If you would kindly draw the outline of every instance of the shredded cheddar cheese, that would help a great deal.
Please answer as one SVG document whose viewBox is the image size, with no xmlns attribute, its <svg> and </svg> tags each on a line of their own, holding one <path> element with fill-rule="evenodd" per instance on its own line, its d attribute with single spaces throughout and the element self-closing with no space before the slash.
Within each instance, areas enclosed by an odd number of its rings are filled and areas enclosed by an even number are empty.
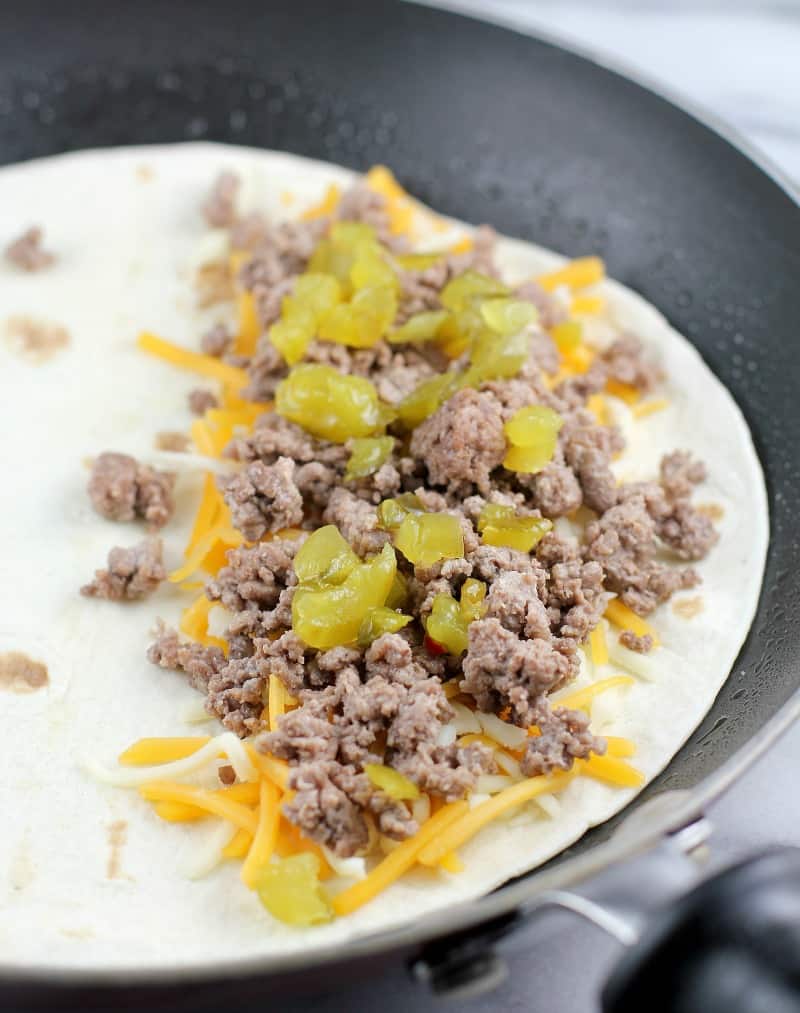
<svg viewBox="0 0 800 1013">
<path fill-rule="evenodd" d="M 596 315 L 602 313 L 605 309 L 606 303 L 602 296 L 596 295 L 581 294 L 573 298 L 570 308 L 570 312 L 574 315 Z"/>
<path fill-rule="evenodd" d="M 341 189 L 337 184 L 333 183 L 328 186 L 324 195 L 321 201 L 306 210 L 301 216 L 302 220 L 307 221 L 331 215 L 335 212 L 338 207 L 341 197 Z"/>
<path fill-rule="evenodd" d="M 194 736 L 192 737 L 143 738 L 134 743 L 118 757 L 118 762 L 125 766 L 146 766 L 172 762 L 192 755 L 212 740 L 207 736 Z"/>
<path fill-rule="evenodd" d="M 238 329 L 234 346 L 235 352 L 241 355 L 250 356 L 254 354 L 261 329 L 255 298 L 252 292 L 248 290 L 243 290 L 237 293 Z"/>
<path fill-rule="evenodd" d="M 582 772 L 595 779 L 600 780 L 617 787 L 640 787 L 644 782 L 644 775 L 621 759 L 608 755 L 603 756 L 592 754 L 587 760 L 580 761 Z"/>
<path fill-rule="evenodd" d="M 285 713 L 286 705 L 285 693 L 283 684 L 276 674 L 270 674 L 269 678 L 268 699 L 268 704 L 269 726 L 272 731 L 276 730 L 278 726 L 279 718 Z"/>
<path fill-rule="evenodd" d="M 607 755 L 619 758 L 628 758 L 636 754 L 636 746 L 631 740 L 624 738 L 612 736 L 605 736 L 607 747 Z"/>
<path fill-rule="evenodd" d="M 609 658 L 604 626 L 601 622 L 590 634 L 589 641 L 592 661 L 595 666 L 602 666 L 608 664 Z"/>
<path fill-rule="evenodd" d="M 608 417 L 608 407 L 602 394 L 597 393 L 592 395 L 587 399 L 586 406 L 589 411 L 591 411 L 600 425 L 607 425 L 609 420 Z"/>
<path fill-rule="evenodd" d="M 602 280 L 605 276 L 605 267 L 603 261 L 595 255 L 576 259 L 561 268 L 540 276 L 536 279 L 541 287 L 546 291 L 551 292 L 564 285 L 573 290 L 585 288 Z"/>
<path fill-rule="evenodd" d="M 235 859 L 244 858 L 247 854 L 250 848 L 253 838 L 251 834 L 242 828 L 238 828 L 236 832 L 227 845 L 223 848 L 222 852 L 223 858 Z"/>
<path fill-rule="evenodd" d="M 262 779 L 260 785 L 258 820 L 256 831 L 246 858 L 241 868 L 241 877 L 244 884 L 251 889 L 255 888 L 258 874 L 267 862 L 274 851 L 277 839 L 279 823 L 279 791 L 268 779 Z"/>
<path fill-rule="evenodd" d="M 618 398 L 630 406 L 634 406 L 640 399 L 640 393 L 638 389 L 629 384 L 623 383 L 614 379 L 609 379 L 606 383 L 606 391 L 613 396 Z"/>
<path fill-rule="evenodd" d="M 656 644 L 658 640 L 654 628 L 619 599 L 612 599 L 608 604 L 605 611 L 605 616 L 608 620 L 621 629 L 628 630 L 640 637 L 651 636 Z"/>
<path fill-rule="evenodd" d="M 468 812 L 468 802 L 458 801 L 443 806 L 425 822 L 417 833 L 405 840 L 379 863 L 365 878 L 333 897 L 332 906 L 336 914 L 340 916 L 351 913 L 371 900 L 399 878 L 412 867 L 423 850 L 433 842 L 438 842 L 449 826 Z M 445 846 L 432 864 L 436 864 L 454 848 Z"/>
<path fill-rule="evenodd" d="M 248 376 L 245 370 L 231 366 L 211 356 L 201 354 L 171 343 L 149 332 L 141 332 L 137 340 L 137 344 L 139 348 L 174 365 L 197 373 L 206 377 L 228 383 L 237 388 L 243 388 L 248 383 Z"/>
<path fill-rule="evenodd" d="M 631 411 L 635 418 L 641 419 L 670 407 L 670 401 L 666 398 L 661 397 L 638 402 L 631 405 Z"/>
<path fill-rule="evenodd" d="M 246 748 L 251 761 L 261 775 L 267 778 L 284 792 L 288 786 L 288 780 L 289 768 L 287 763 L 270 755 L 257 751 L 250 743 L 246 743 Z"/>
<path fill-rule="evenodd" d="M 451 254 L 460 254 L 472 251 L 474 248 L 474 240 L 469 236 L 465 236 L 456 242 L 450 247 L 449 252 Z"/>
<path fill-rule="evenodd" d="M 241 803 L 230 800 L 219 793 L 173 782 L 153 781 L 140 786 L 139 791 L 143 798 L 151 802 L 168 801 L 185 803 L 207 811 L 215 815 L 228 820 L 236 826 L 241 827 L 254 835 L 257 828 L 257 818 L 251 809 Z"/>
<path fill-rule="evenodd" d="M 552 700 L 553 706 L 571 709 L 584 709 L 589 706 L 596 696 L 610 689 L 634 684 L 635 680 L 632 676 L 622 675 L 616 675 L 611 677 L 598 681 L 582 689 L 577 690 Z"/>
<path fill-rule="evenodd" d="M 218 516 L 221 498 L 216 486 L 214 477 L 211 473 L 207 473 L 204 478 L 203 493 L 190 537 L 184 552 L 184 557 L 189 557 L 200 539 L 206 535 L 213 525 Z"/>
<path fill-rule="evenodd" d="M 378 165 L 370 169 L 365 178 L 367 185 L 374 191 L 386 198 L 390 230 L 395 235 L 407 234 L 411 232 L 416 207 L 416 203 L 400 185 L 390 170 L 384 166 Z"/>
</svg>

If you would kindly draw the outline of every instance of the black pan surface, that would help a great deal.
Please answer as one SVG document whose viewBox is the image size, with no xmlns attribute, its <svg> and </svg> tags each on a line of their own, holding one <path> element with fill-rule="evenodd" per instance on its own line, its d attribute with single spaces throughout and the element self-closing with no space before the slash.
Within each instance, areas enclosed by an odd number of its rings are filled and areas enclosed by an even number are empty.
<svg viewBox="0 0 800 1013">
<path fill-rule="evenodd" d="M 594 251 L 606 259 L 610 274 L 645 295 L 692 341 L 735 396 L 749 421 L 767 478 L 772 536 L 766 578 L 756 621 L 728 682 L 701 727 L 643 798 L 668 788 L 693 788 L 752 738 L 797 689 L 800 648 L 800 544 L 795 517 L 800 495 L 800 282 L 800 209 L 788 192 L 733 144 L 663 98 L 624 77 L 554 45 L 462 17 L 386 0 L 354 0 L 346 4 L 252 0 L 140 0 L 135 4 L 85 0 L 78 7 L 53 0 L 0 5 L 0 164 L 87 147 L 204 139 L 283 149 L 360 168 L 385 161 L 411 191 L 442 211 L 575 255 Z M 582 852 L 607 838 L 616 820 L 587 834 L 568 854 Z"/>
</svg>

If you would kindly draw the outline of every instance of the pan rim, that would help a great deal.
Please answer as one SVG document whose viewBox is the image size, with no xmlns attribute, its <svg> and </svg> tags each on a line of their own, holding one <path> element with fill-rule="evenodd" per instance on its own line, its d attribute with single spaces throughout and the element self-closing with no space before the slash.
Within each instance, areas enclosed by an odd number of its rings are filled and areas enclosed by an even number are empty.
<svg viewBox="0 0 800 1013">
<path fill-rule="evenodd" d="M 55 988 L 180 986 L 296 972 L 394 951 L 410 950 L 452 933 L 455 920 L 461 933 L 535 903 L 537 895 L 555 887 L 573 887 L 610 865 L 627 860 L 652 848 L 661 838 L 698 818 L 706 806 L 722 794 L 800 718 L 800 692 L 798 688 L 762 728 L 715 771 L 692 788 L 660 793 L 659 800 L 670 796 L 674 804 L 654 813 L 647 826 L 640 825 L 636 833 L 626 832 L 625 819 L 615 835 L 585 853 L 568 859 L 554 869 L 536 869 L 484 896 L 424 916 L 421 920 L 313 951 L 259 956 L 203 965 L 139 968 L 59 967 L 25 964 L 0 966 L 0 987 L 17 986 Z M 733 148 L 769 179 L 800 212 L 800 186 L 736 129 L 701 105 L 624 62 L 545 30 L 528 31 L 508 17 L 486 18 L 454 8 L 449 0 L 434 5 L 424 0 L 407 0 L 418 7 L 496 27 L 529 38 L 601 68 L 682 112 Z"/>
</svg>

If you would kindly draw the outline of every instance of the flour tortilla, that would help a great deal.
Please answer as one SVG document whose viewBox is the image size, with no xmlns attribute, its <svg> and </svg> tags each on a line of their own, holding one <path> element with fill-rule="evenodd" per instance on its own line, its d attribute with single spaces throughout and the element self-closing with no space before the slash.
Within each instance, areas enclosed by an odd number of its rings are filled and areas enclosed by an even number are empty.
<svg viewBox="0 0 800 1013">
<path fill-rule="evenodd" d="M 7 317 L 30 316 L 66 326 L 72 341 L 44 363 L 34 363 L 0 339 L 3 502 L 0 550 L 4 604 L 0 621 L 0 651 L 20 650 L 49 667 L 50 687 L 30 694 L 2 693 L 4 763 L 0 772 L 0 966 L 184 968 L 229 958 L 270 957 L 347 941 L 479 895 L 551 857 L 625 805 L 635 793 L 577 779 L 560 797 L 558 814 L 549 819 L 531 805 L 524 817 L 494 824 L 461 850 L 466 872 L 455 876 L 418 870 L 352 916 L 305 932 L 275 922 L 239 880 L 239 863 L 228 863 L 201 881 L 185 879 L 181 870 L 210 828 L 162 823 L 136 793 L 95 783 L 80 767 L 84 756 L 109 761 L 139 736 L 202 734 L 215 725 L 188 727 L 180 717 L 197 697 L 181 677 L 150 665 L 143 656 L 156 616 L 174 622 L 189 596 L 168 584 L 142 604 L 125 605 L 87 600 L 76 592 L 114 544 L 132 544 L 143 535 L 140 527 L 106 522 L 91 510 L 86 493 L 86 458 L 108 448 L 152 459 L 156 431 L 188 428 L 186 394 L 203 381 L 137 352 L 133 340 L 143 327 L 193 348 L 215 314 L 196 310 L 191 282 L 195 266 L 220 250 L 220 236 L 209 233 L 198 210 L 214 177 L 224 167 L 242 173 L 244 203 L 274 216 L 296 216 L 334 181 L 347 185 L 353 175 L 344 169 L 283 154 L 204 144 L 79 153 L 0 169 L 4 241 L 39 221 L 58 260 L 54 268 L 33 276 L 0 264 L 0 332 Z M 598 697 L 592 716 L 597 732 L 630 737 L 637 743 L 636 765 L 650 779 L 661 771 L 711 706 L 748 630 L 759 594 L 768 536 L 768 514 L 763 478 L 746 424 L 732 398 L 688 342 L 639 296 L 612 281 L 601 286 L 617 321 L 640 336 L 665 365 L 670 407 L 634 425 L 623 406 L 617 411 L 631 445 L 616 467 L 625 478 L 652 478 L 662 452 L 687 447 L 708 463 L 709 477 L 695 499 L 721 506 L 720 543 L 699 567 L 704 584 L 681 598 L 701 598 L 702 612 L 690 620 L 664 605 L 652 617 L 664 645 L 654 656 L 655 678 Z M 201 476 L 184 471 L 177 486 L 177 513 L 164 532 L 167 565 L 178 565 L 200 492 Z M 503 239 L 499 257 L 508 280 L 520 280 L 558 265 L 564 258 L 526 243 Z"/>
</svg>

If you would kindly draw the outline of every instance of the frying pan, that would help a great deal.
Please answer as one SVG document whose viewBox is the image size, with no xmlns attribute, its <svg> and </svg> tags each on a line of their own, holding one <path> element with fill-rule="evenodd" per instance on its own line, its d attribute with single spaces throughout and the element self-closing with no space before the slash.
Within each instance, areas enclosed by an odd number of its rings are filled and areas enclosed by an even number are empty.
<svg viewBox="0 0 800 1013">
<path fill-rule="evenodd" d="M 552 862 L 481 900 L 337 950 L 301 956 L 163 973 L 7 973 L 0 983 L 0 1005 L 15 1008 L 207 1008 L 365 976 L 402 959 L 442 993 L 490 983 L 499 967 L 494 944 L 547 902 L 571 907 L 625 936 L 621 912 L 634 892 L 657 903 L 669 893 L 663 867 L 696 845 L 703 834 L 702 811 L 796 717 L 800 634 L 800 547 L 794 518 L 800 497 L 800 359 L 796 345 L 800 304 L 800 209 L 776 174 L 720 132 L 626 77 L 556 45 L 455 15 L 383 0 L 352 0 L 346 5 L 248 0 L 139 0 L 135 5 L 83 0 L 79 8 L 56 0 L 29 0 L 0 7 L 0 163 L 82 148 L 203 138 L 287 150 L 360 168 L 388 162 L 412 192 L 443 211 L 570 254 L 600 253 L 613 276 L 642 293 L 691 339 L 736 398 L 747 417 L 767 477 L 772 537 L 759 612 L 733 671 L 706 719 L 664 773 L 620 816 L 597 828 Z M 622 1010 L 671 993 L 675 1009 L 742 1009 L 746 988 L 725 997 L 723 965 L 744 969 L 753 995 L 786 1003 L 800 966 L 800 861 L 789 850 L 727 873 L 661 914 L 620 968 L 606 993 L 606 1009 Z M 755 916 L 759 932 L 741 931 Z"/>
</svg>

